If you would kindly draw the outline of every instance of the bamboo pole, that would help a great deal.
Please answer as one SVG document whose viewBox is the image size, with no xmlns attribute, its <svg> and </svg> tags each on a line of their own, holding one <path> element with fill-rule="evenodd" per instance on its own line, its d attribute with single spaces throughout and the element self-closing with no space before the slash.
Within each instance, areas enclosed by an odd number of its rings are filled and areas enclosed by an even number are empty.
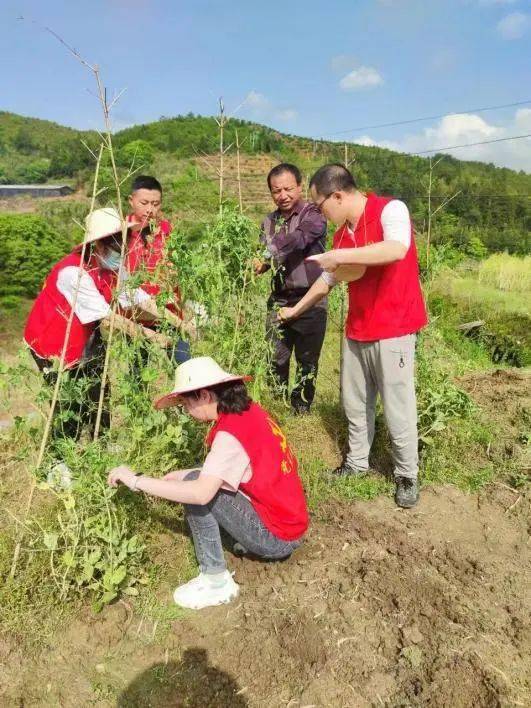
<svg viewBox="0 0 531 708">
<path fill-rule="evenodd" d="M 110 117 L 110 111 L 122 95 L 123 91 L 117 94 L 109 104 L 106 89 L 102 84 L 98 65 L 91 64 L 82 57 L 80 53 L 66 42 L 63 38 L 50 28 L 45 26 L 45 30 L 59 41 L 79 62 L 93 73 L 97 87 L 97 97 L 102 107 L 104 117 L 105 133 L 103 137 L 105 147 L 109 150 L 114 184 L 116 190 L 117 208 L 122 224 L 122 238 L 121 259 L 123 265 L 125 255 L 127 229 L 127 225 L 124 218 L 121 202 L 121 184 L 118 174 L 113 150 Z M 101 419 L 105 388 L 109 365 L 110 350 L 114 329 L 117 301 L 116 297 L 112 306 L 109 331 L 97 413 L 95 425 L 94 441 L 98 436 Z M 123 266 L 119 270 L 116 292 L 120 291 L 122 271 Z"/>
<path fill-rule="evenodd" d="M 121 264 L 119 269 L 115 294 L 117 295 L 120 291 L 125 258 L 127 235 L 127 224 L 123 212 L 121 201 L 121 184 L 118 173 L 113 149 L 110 118 L 110 107 L 107 103 L 105 91 L 102 86 L 98 68 L 96 67 L 94 71 L 104 115 L 107 146 L 110 155 L 114 185 L 116 193 L 118 211 L 122 224 Z M 101 386 L 93 438 L 95 442 L 98 438 L 105 395 L 106 384 L 110 362 L 111 345 L 113 337 L 118 299 L 115 295 L 112 305 L 109 329 L 106 348 L 104 366 L 102 374 Z"/>
<path fill-rule="evenodd" d="M 222 215 L 223 207 L 224 168 L 224 156 L 225 152 L 224 147 L 224 129 L 226 121 L 223 100 L 220 96 L 219 101 L 220 114 L 217 120 L 219 128 L 219 210 L 220 216 Z"/>
<path fill-rule="evenodd" d="M 242 193 L 241 182 L 240 159 L 240 147 L 238 131 L 235 129 L 236 146 L 237 164 L 237 179 L 238 193 L 239 205 L 240 213 L 243 213 L 243 206 Z"/>
<path fill-rule="evenodd" d="M 429 161 L 429 171 L 428 194 L 428 221 L 427 232 L 426 255 L 426 266 L 427 270 L 429 269 L 430 247 L 431 237 L 432 215 L 431 205 L 432 187 L 433 166 L 432 162 L 432 158 L 430 156 Z"/>
</svg>

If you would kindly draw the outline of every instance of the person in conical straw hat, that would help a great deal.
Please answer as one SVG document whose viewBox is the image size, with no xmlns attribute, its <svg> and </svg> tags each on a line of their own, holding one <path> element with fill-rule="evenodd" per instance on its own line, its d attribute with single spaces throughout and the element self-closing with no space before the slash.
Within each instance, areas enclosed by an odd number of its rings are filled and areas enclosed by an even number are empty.
<svg viewBox="0 0 531 708">
<path fill-rule="evenodd" d="M 176 370 L 174 389 L 154 402 L 158 410 L 180 405 L 189 416 L 211 426 L 206 438 L 208 453 L 201 468 L 171 472 L 160 479 L 137 474 L 127 466 L 119 466 L 109 472 L 108 481 L 112 487 L 121 483 L 135 491 L 182 503 L 192 534 L 200 571 L 198 576 L 175 590 L 174 601 L 184 608 L 197 609 L 229 602 L 239 594 L 239 588 L 227 568 L 219 530 L 224 529 L 235 541 L 235 552 L 273 560 L 286 559 L 300 545 L 309 523 L 306 501 L 298 470 L 297 461 L 281 429 L 268 412 L 250 398 L 245 383 L 250 377 L 226 372 L 211 357 L 196 357 L 180 365 Z"/>
<path fill-rule="evenodd" d="M 24 332 L 24 338 L 39 369 L 48 383 L 55 383 L 57 363 L 61 356 L 66 341 L 64 364 L 70 378 L 86 379 L 86 385 L 79 388 L 87 391 L 86 398 L 66 403 L 67 410 L 62 411 L 60 397 L 53 429 L 54 437 L 63 436 L 78 438 L 84 425 L 92 426 L 95 418 L 95 402 L 99 401 L 104 353 L 99 327 L 108 325 L 111 313 L 111 302 L 117 282 L 121 259 L 122 221 L 116 209 L 108 207 L 92 211 L 86 218 L 84 241 L 53 266 L 29 313 Z M 163 346 L 169 343 L 169 339 L 135 324 L 116 312 L 115 327 L 131 334 L 142 335 Z M 150 296 L 139 288 L 134 291 L 119 296 L 120 306 L 126 308 L 148 301 Z M 108 414 L 102 417 L 102 427 L 109 424 Z"/>
</svg>

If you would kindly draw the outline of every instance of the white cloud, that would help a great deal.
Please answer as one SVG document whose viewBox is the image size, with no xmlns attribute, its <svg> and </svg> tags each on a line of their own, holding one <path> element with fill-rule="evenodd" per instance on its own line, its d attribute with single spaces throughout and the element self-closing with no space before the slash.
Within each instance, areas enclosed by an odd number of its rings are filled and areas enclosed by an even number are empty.
<svg viewBox="0 0 531 708">
<path fill-rule="evenodd" d="M 257 120 L 269 120 L 274 119 L 286 122 L 295 120 L 298 116 L 298 112 L 292 107 L 287 107 L 279 108 L 266 96 L 259 92 L 252 90 L 247 96 L 242 106 L 242 111 L 251 113 L 253 118 Z"/>
<path fill-rule="evenodd" d="M 245 105 L 253 109 L 260 110 L 260 109 L 269 108 L 270 103 L 268 99 L 262 94 L 253 90 L 250 91 L 245 100 Z"/>
<path fill-rule="evenodd" d="M 377 86 L 383 84 L 384 80 L 380 73 L 372 67 L 360 66 L 343 77 L 339 83 L 340 88 L 344 91 L 352 91 Z"/>
<path fill-rule="evenodd" d="M 370 135 L 365 135 L 355 141 L 364 145 L 376 145 L 402 152 L 414 153 L 501 138 L 525 134 L 531 132 L 531 109 L 524 108 L 517 111 L 509 122 L 502 126 L 488 123 L 480 116 L 473 114 L 451 114 L 446 116 L 433 126 L 425 128 L 422 132 L 408 135 L 397 141 L 376 141 Z M 463 160 L 477 160 L 511 168 L 531 172 L 531 137 L 517 140 L 493 143 L 452 150 L 443 151 Z"/>
<path fill-rule="evenodd" d="M 355 141 L 357 145 L 358 144 L 370 147 L 378 146 L 383 147 L 387 147 L 387 145 L 382 144 L 384 143 L 379 143 L 367 135 L 365 135 L 358 138 L 357 137 Z"/>
<path fill-rule="evenodd" d="M 503 39 L 510 40 L 518 39 L 524 36 L 531 25 L 530 15 L 520 12 L 515 12 L 507 15 L 498 22 L 497 29 Z"/>
<path fill-rule="evenodd" d="M 516 111 L 515 118 L 515 125 L 521 133 L 526 133 L 531 132 L 531 108 L 523 108 Z"/>
<path fill-rule="evenodd" d="M 288 109 L 283 109 L 276 111 L 275 116 L 280 120 L 284 121 L 288 121 L 295 120 L 298 116 L 298 112 L 291 108 L 286 108 Z"/>
</svg>

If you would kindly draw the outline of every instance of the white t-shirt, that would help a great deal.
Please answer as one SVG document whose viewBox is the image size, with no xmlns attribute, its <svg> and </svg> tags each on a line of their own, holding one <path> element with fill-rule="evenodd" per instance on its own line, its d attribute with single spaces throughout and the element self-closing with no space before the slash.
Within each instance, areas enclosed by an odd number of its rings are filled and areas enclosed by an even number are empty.
<svg viewBox="0 0 531 708">
<path fill-rule="evenodd" d="M 88 272 L 82 269 L 74 311 L 82 324 L 86 324 L 103 319 L 110 314 L 111 308 L 97 288 Z M 57 280 L 57 288 L 66 299 L 68 303 L 72 306 L 74 302 L 76 288 L 78 283 L 79 267 L 75 266 L 67 266 L 59 272 Z M 140 304 L 150 299 L 150 295 L 139 287 L 129 292 L 124 287 L 118 298 L 120 305 L 125 308 Z"/>
<path fill-rule="evenodd" d="M 380 217 L 383 230 L 383 241 L 397 241 L 403 244 L 408 249 L 411 242 L 411 222 L 408 208 L 404 202 L 395 199 L 387 203 L 383 209 Z M 322 279 L 331 287 L 336 286 L 337 281 L 333 273 L 324 271 L 321 275 Z"/>
<path fill-rule="evenodd" d="M 202 466 L 201 475 L 213 476 L 223 480 L 222 488 L 236 493 L 240 484 L 247 482 L 251 479 L 252 471 L 250 464 L 250 459 L 240 442 L 231 434 L 225 431 L 220 431 L 215 436 L 214 440 Z"/>
</svg>

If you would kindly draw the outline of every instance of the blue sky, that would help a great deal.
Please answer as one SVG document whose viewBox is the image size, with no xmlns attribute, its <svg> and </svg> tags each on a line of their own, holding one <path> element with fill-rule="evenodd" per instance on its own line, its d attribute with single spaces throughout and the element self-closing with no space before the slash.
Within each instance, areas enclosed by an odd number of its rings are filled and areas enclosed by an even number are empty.
<svg viewBox="0 0 531 708">
<path fill-rule="evenodd" d="M 90 61 L 98 64 L 109 93 L 127 88 L 112 115 L 116 128 L 191 111 L 209 115 L 216 111 L 218 97 L 222 94 L 229 111 L 246 99 L 237 116 L 260 121 L 286 132 L 324 138 L 352 128 L 431 115 L 448 114 L 445 118 L 409 125 L 342 133 L 337 138 L 415 151 L 531 133 L 531 104 L 489 112 L 452 115 L 459 111 L 531 99 L 531 0 L 351 0 L 291 2 L 214 2 L 210 0 L 97 0 L 76 2 L 24 0 L 3 0 L 0 10 L 1 44 L 0 108 L 81 128 L 101 128 L 101 116 L 96 100 L 87 89 L 93 89 L 93 79 L 39 23 L 51 27 Z M 458 150 L 455 155 L 464 159 L 482 159 L 531 172 L 531 138 Z"/>
</svg>

